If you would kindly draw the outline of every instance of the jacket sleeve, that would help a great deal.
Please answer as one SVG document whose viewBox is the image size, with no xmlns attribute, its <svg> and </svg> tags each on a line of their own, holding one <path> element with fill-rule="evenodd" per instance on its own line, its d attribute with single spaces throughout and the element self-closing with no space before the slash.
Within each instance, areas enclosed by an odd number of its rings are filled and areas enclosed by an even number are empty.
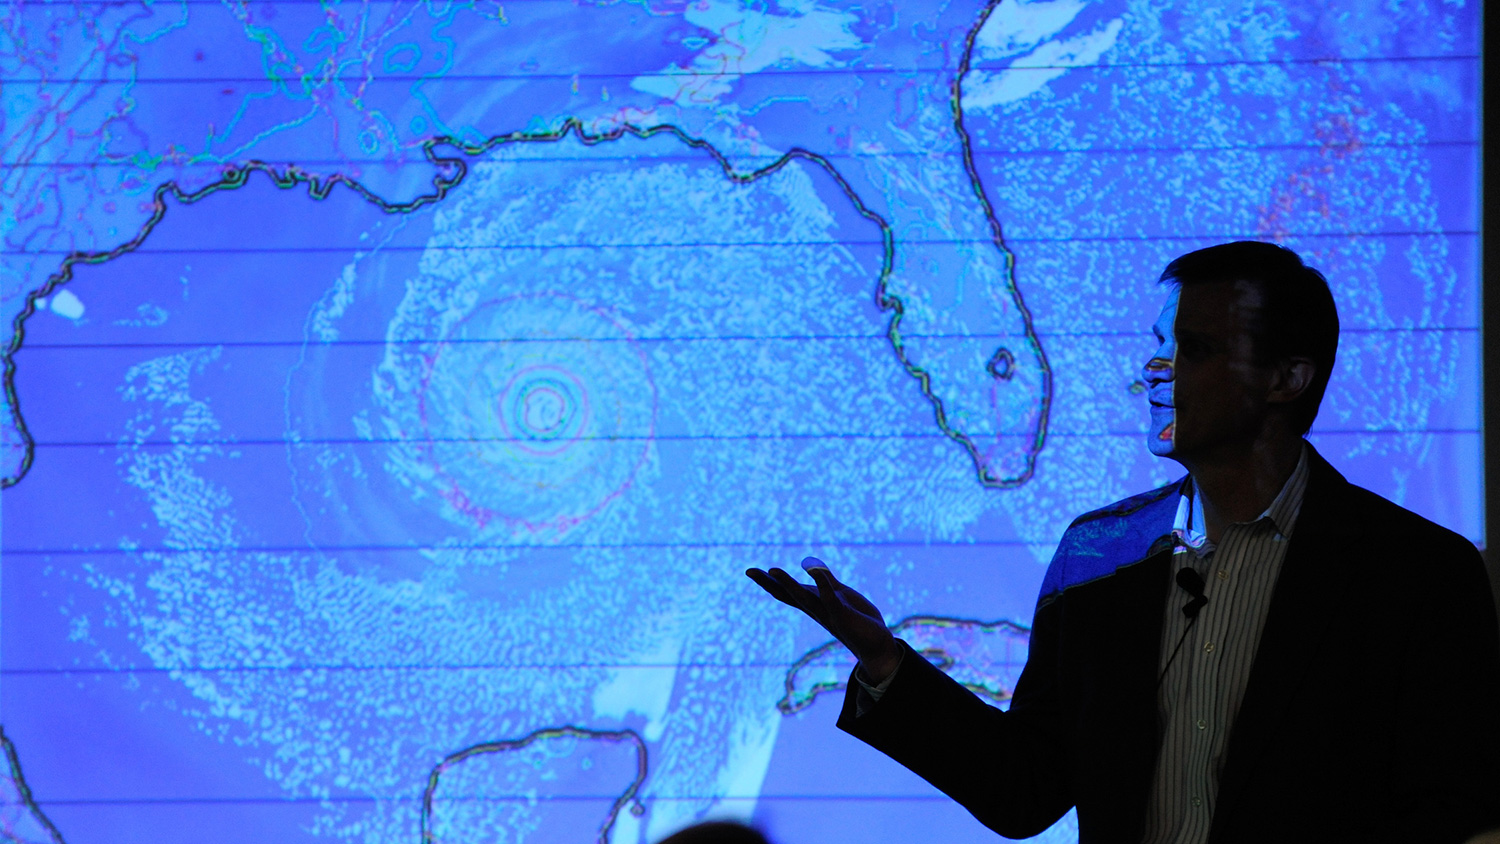
<svg viewBox="0 0 1500 844">
<path fill-rule="evenodd" d="M 1036 836 L 1061 818 L 1074 804 L 1069 773 L 1070 750 L 1065 746 L 1059 727 L 1055 657 L 1056 602 L 1038 610 L 1031 638 L 1029 656 L 1007 712 L 992 706 L 952 679 L 906 645 L 900 669 L 881 698 L 861 715 L 856 715 L 857 683 L 851 676 L 838 726 L 899 762 L 958 802 L 986 826 L 1007 838 Z"/>
</svg>

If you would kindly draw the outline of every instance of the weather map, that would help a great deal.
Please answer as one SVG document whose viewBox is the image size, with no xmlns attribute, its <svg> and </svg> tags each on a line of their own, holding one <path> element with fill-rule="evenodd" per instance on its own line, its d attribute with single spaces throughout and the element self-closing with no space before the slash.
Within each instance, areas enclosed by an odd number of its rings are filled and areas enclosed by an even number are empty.
<svg viewBox="0 0 1500 844">
<path fill-rule="evenodd" d="M 1472 3 L 1036 2 L 414 2 L 73 1 L 1 8 L 0 310 L 8 327 L 0 500 L 0 835 L 23 842 L 215 841 L 649 842 L 702 817 L 752 820 L 777 842 L 994 838 L 943 795 L 832 727 L 851 661 L 811 624 L 767 599 L 741 572 L 816 555 L 837 565 L 917 650 L 997 706 L 1009 700 L 1045 564 L 1072 517 L 1181 474 L 1145 450 L 1146 402 L 1139 382 L 1166 261 L 1196 247 L 1243 237 L 1284 242 L 1329 276 L 1343 322 L 1339 361 L 1311 441 L 1350 479 L 1481 542 L 1478 231 L 1479 6 Z M 1068 817 L 1038 841 L 1076 840 Z"/>
</svg>

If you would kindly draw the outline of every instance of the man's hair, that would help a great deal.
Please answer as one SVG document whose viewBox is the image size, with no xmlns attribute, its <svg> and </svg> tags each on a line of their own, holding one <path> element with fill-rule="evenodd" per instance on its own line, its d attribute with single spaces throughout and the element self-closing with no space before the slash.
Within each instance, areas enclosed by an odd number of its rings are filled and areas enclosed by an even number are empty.
<svg viewBox="0 0 1500 844">
<path fill-rule="evenodd" d="M 1335 362 L 1340 327 L 1335 303 L 1324 275 L 1305 264 L 1296 252 L 1274 244 L 1254 241 L 1238 241 L 1205 248 L 1180 256 L 1168 264 L 1159 281 L 1170 286 L 1185 287 L 1207 282 L 1248 280 L 1261 292 L 1261 306 L 1249 325 L 1256 364 L 1270 366 L 1292 357 L 1311 358 L 1316 368 L 1314 379 L 1293 408 L 1292 422 L 1300 434 L 1306 434 L 1314 421 Z"/>
</svg>

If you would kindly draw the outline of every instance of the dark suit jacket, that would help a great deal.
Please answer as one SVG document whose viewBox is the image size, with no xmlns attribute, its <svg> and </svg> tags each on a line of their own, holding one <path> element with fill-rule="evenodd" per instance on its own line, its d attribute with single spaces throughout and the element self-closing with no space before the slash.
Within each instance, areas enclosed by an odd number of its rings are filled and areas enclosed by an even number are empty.
<svg viewBox="0 0 1500 844">
<path fill-rule="evenodd" d="M 1305 497 L 1273 596 L 1241 709 L 1229 736 L 1210 844 L 1313 842 L 1457 842 L 1500 823 L 1500 645 L 1491 593 L 1481 560 L 1469 541 L 1348 482 L 1314 451 Z M 856 685 L 852 677 L 839 725 L 922 776 L 1005 837 L 1039 834 L 1076 804 L 1082 844 L 1140 843 L 1160 742 L 1156 695 L 1164 606 L 1170 575 L 1170 532 L 1181 481 L 1078 518 L 1069 528 L 1047 573 L 1034 620 L 1030 652 L 1007 713 L 990 706 L 910 650 L 882 699 L 862 716 L 855 716 Z"/>
</svg>

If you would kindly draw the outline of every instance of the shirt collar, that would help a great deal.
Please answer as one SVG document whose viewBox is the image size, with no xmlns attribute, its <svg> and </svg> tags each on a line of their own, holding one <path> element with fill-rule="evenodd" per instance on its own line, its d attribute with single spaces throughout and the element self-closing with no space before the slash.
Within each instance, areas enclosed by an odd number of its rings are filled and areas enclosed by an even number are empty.
<svg viewBox="0 0 1500 844">
<path fill-rule="evenodd" d="M 1292 535 L 1302 504 L 1310 470 L 1309 447 L 1304 439 L 1298 464 L 1278 495 L 1256 521 L 1262 518 L 1269 518 L 1282 537 L 1289 539 Z"/>
<path fill-rule="evenodd" d="M 1258 516 L 1246 523 L 1252 524 L 1268 518 L 1282 538 L 1290 540 L 1301 508 L 1309 473 L 1309 447 L 1304 440 L 1296 467 L 1269 506 Z M 1190 477 L 1184 482 L 1173 524 L 1172 534 L 1177 541 L 1197 552 L 1212 548 L 1207 539 L 1201 497 L 1194 495 L 1194 486 Z"/>
</svg>

